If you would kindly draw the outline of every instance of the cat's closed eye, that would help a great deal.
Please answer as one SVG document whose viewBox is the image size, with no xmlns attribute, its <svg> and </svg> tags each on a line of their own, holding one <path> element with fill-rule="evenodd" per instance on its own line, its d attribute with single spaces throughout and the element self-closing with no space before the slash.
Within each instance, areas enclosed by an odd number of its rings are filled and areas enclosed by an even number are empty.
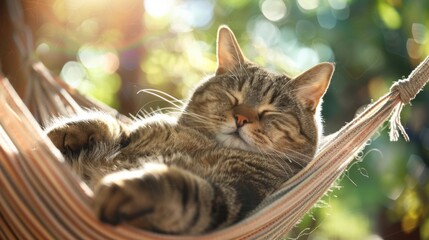
<svg viewBox="0 0 429 240">
<path fill-rule="evenodd" d="M 233 106 L 238 106 L 236 105 L 240 104 L 240 102 L 238 98 L 238 96 L 237 98 L 234 94 L 227 91 L 225 91 L 225 93 Z"/>
<path fill-rule="evenodd" d="M 264 110 L 260 112 L 259 113 L 258 115 L 260 119 L 266 115 L 268 111 L 269 110 Z"/>
<path fill-rule="evenodd" d="M 270 115 L 281 114 L 279 111 L 267 109 L 263 109 L 265 110 L 260 110 L 258 114 L 260 120 L 261 118 L 262 120 L 262 118 Z"/>
</svg>

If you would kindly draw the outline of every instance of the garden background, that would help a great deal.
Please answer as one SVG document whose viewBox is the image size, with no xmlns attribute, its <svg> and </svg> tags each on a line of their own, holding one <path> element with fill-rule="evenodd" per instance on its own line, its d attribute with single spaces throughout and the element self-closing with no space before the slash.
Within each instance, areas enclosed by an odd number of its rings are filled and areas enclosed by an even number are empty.
<svg viewBox="0 0 429 240">
<path fill-rule="evenodd" d="M 351 120 L 360 109 L 389 91 L 390 85 L 396 80 L 407 76 L 415 66 L 429 54 L 429 1 L 423 0 L 263 0 L 257 1 L 231 0 L 23 0 L 22 5 L 25 19 L 33 38 L 30 44 L 35 53 L 32 58 L 41 60 L 50 70 L 83 93 L 118 109 L 126 115 L 171 106 L 155 96 L 136 92 L 145 88 L 153 88 L 164 91 L 180 99 L 185 98 L 198 81 L 215 71 L 216 64 L 215 53 L 216 33 L 219 25 L 226 24 L 233 30 L 246 57 L 274 71 L 296 75 L 320 61 L 336 62 L 336 70 L 329 89 L 324 98 L 323 112 L 326 133 L 332 133 Z M 429 91 L 427 87 L 412 103 L 412 107 L 404 107 L 402 121 L 411 140 L 408 144 L 402 138 L 397 142 L 389 142 L 387 134 L 388 128 L 385 124 L 343 175 L 334 188 L 309 213 L 290 235 L 291 239 L 429 239 Z M 7 21 L 0 22 L 0 57 L 11 60 L 1 62 L 2 69 L 21 93 L 27 83 L 20 76 L 16 49 L 9 46 L 11 37 Z M 6 8 L 0 7 L 3 17 Z"/>
</svg>

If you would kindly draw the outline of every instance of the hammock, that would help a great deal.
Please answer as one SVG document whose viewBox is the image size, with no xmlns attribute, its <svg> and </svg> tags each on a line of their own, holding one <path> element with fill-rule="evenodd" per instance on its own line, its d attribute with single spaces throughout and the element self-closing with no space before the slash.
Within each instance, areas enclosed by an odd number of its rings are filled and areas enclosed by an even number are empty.
<svg viewBox="0 0 429 240">
<path fill-rule="evenodd" d="M 5 78 L 0 75 L 0 235 L 0 239 L 171 239 L 276 239 L 285 236 L 304 215 L 325 193 L 353 159 L 356 153 L 360 151 L 374 132 L 390 117 L 390 140 L 397 140 L 400 131 L 407 141 L 407 136 L 400 122 L 400 113 L 403 105 L 409 103 L 426 83 L 429 78 L 429 56 L 406 79 L 400 80 L 393 85 L 390 92 L 369 106 L 366 110 L 337 132 L 331 141 L 320 148 L 314 159 L 302 171 L 286 182 L 280 189 L 261 204 L 249 217 L 230 227 L 200 236 L 170 236 L 148 232 L 123 225 L 113 226 L 102 223 L 95 217 L 91 210 L 92 193 L 67 167 L 61 154 L 44 134 L 35 118 L 41 123 L 52 115 L 56 115 L 82 111 L 82 107 L 98 108 L 121 117 L 116 111 L 85 98 L 53 76 L 40 63 L 33 65 L 32 74 L 38 78 L 31 82 L 30 90 L 27 95 L 28 109 Z"/>
</svg>

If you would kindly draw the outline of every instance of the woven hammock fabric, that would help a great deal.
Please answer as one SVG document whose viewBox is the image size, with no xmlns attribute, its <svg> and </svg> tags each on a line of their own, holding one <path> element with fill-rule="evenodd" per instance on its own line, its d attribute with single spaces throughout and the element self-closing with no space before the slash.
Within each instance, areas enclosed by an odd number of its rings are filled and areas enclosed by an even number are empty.
<svg viewBox="0 0 429 240">
<path fill-rule="evenodd" d="M 390 117 L 391 139 L 397 140 L 399 135 L 398 130 L 407 138 L 401 125 L 399 117 L 402 106 L 411 100 L 429 79 L 429 58 L 426 58 L 410 75 L 407 80 L 401 80 L 394 84 L 389 93 L 371 105 L 366 110 L 337 132 L 332 140 L 320 148 L 314 160 L 257 208 L 251 216 L 228 228 L 200 236 L 177 237 L 146 232 L 123 225 L 113 226 L 101 223 L 91 211 L 91 192 L 66 166 L 60 153 L 44 134 L 35 118 L 42 124 L 49 116 L 82 111 L 80 106 L 100 108 L 122 117 L 115 111 L 86 99 L 50 75 L 42 65 L 36 63 L 33 74 L 39 76 L 37 81 L 33 81 L 32 92 L 26 101 L 31 113 L 5 78 L 0 79 L 0 239 L 7 239 L 277 239 L 285 236 L 312 206 L 328 191 L 332 184 L 342 173 L 355 156 L 365 145 L 374 132 Z"/>
</svg>

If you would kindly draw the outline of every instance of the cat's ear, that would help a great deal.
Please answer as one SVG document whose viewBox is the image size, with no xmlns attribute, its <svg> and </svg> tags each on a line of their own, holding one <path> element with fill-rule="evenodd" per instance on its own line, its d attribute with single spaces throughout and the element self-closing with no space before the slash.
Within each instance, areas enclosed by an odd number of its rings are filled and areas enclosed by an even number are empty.
<svg viewBox="0 0 429 240">
<path fill-rule="evenodd" d="M 233 70 L 239 67 L 244 63 L 245 59 L 240 48 L 236 39 L 232 31 L 226 26 L 222 26 L 218 28 L 217 39 L 217 66 L 216 75 L 222 74 Z"/>
<path fill-rule="evenodd" d="M 334 71 L 335 65 L 332 63 L 324 62 L 326 63 L 321 63 L 311 68 L 300 75 L 293 80 L 293 91 L 298 101 L 302 104 L 308 109 L 314 112 L 318 106 L 319 102 L 325 93 L 329 85 L 332 75 Z"/>
</svg>

